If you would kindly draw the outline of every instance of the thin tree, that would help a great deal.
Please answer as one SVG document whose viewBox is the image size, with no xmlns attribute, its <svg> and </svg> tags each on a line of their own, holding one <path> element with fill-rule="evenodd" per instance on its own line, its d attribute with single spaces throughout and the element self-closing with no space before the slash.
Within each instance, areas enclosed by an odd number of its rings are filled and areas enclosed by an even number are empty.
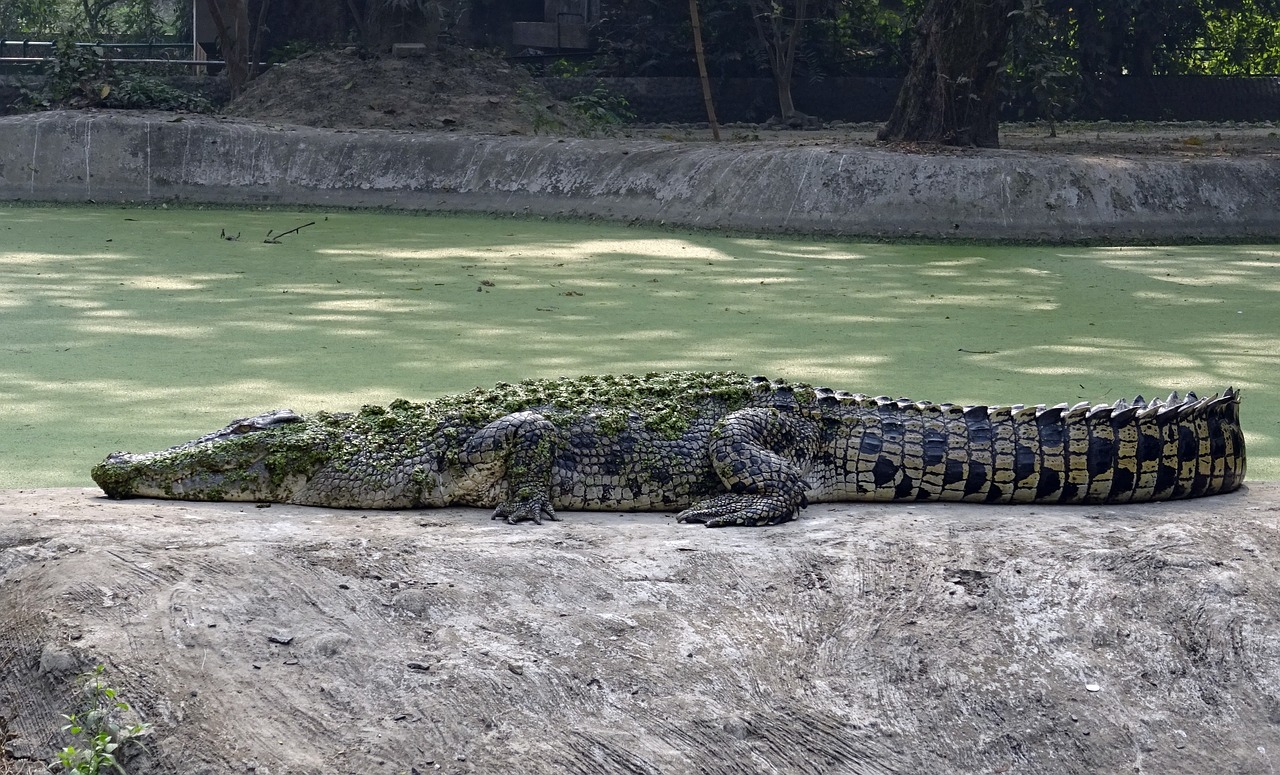
<svg viewBox="0 0 1280 775">
<path fill-rule="evenodd" d="M 930 0 L 919 20 L 911 65 L 890 118 L 878 135 L 881 140 L 929 142 L 960 146 L 998 147 L 998 81 L 1016 10 L 1020 9 L 1020 0 Z"/>
<path fill-rule="evenodd" d="M 697 0 L 689 0 L 690 12 L 695 52 L 695 56 L 699 71 L 704 103 L 713 138 L 717 143 L 721 139 L 712 96 L 705 57 L 701 32 L 701 25 L 698 11 Z"/>
<path fill-rule="evenodd" d="M 227 71 L 232 99 L 243 92 L 249 82 L 256 76 L 263 31 L 269 0 L 260 0 L 258 19 L 255 25 L 250 24 L 248 6 L 248 0 L 205 0 L 214 24 L 218 42 Z"/>
<path fill-rule="evenodd" d="M 774 79 L 778 96 L 781 117 L 785 122 L 797 116 L 792 95 L 792 79 L 797 51 L 810 10 L 810 0 L 750 0 L 750 8 L 759 39 L 765 50 Z"/>
</svg>

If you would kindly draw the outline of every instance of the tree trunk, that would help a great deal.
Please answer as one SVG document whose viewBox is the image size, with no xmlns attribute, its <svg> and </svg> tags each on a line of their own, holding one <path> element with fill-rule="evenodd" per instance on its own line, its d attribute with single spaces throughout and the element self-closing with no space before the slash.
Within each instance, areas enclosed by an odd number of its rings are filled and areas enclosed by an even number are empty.
<svg viewBox="0 0 1280 775">
<path fill-rule="evenodd" d="M 878 135 L 881 140 L 932 142 L 960 146 L 998 147 L 998 78 L 1013 22 L 1012 12 L 1020 8 L 1020 0 L 930 0 L 919 21 L 912 63 L 890 118 Z"/>
<path fill-rule="evenodd" d="M 689 0 L 690 12 L 696 60 L 699 71 L 705 107 L 713 138 L 717 143 L 721 139 L 711 91 L 703 46 L 697 0 Z"/>
<path fill-rule="evenodd" d="M 792 98 L 791 83 L 798 46 L 808 16 L 809 0 L 792 0 L 790 6 L 791 14 L 789 18 L 782 13 L 787 4 L 758 0 L 751 0 L 750 6 L 759 40 L 765 49 L 778 92 L 781 118 L 786 120 L 798 115 Z"/>
<path fill-rule="evenodd" d="M 214 24 L 217 38 L 228 77 L 232 99 L 242 94 L 248 83 L 256 76 L 262 40 L 262 29 L 270 0 L 259 0 L 259 13 L 256 26 L 250 24 L 248 0 L 205 0 Z"/>
</svg>

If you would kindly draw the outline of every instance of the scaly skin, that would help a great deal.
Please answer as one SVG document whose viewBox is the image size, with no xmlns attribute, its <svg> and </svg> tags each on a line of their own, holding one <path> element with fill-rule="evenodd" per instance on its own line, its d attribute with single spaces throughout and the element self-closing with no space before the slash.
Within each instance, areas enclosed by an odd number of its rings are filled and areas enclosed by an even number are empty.
<svg viewBox="0 0 1280 775">
<path fill-rule="evenodd" d="M 773 524 L 792 519 L 808 502 L 938 500 L 996 503 L 1120 503 L 1194 497 L 1238 489 L 1245 475 L 1244 441 L 1239 422 L 1239 393 L 1229 389 L 1220 397 L 1125 402 L 1091 407 L 970 407 L 878 398 L 730 373 L 673 373 L 532 380 L 449 396 L 422 405 L 399 400 L 386 407 L 365 406 L 359 413 L 300 416 L 285 409 L 234 422 L 222 430 L 161 452 L 142 454 L 114 453 L 92 471 L 107 496 L 291 503 L 343 508 L 490 507 L 511 523 L 556 518 L 556 509 L 678 511 L 680 520 L 716 526 Z"/>
</svg>

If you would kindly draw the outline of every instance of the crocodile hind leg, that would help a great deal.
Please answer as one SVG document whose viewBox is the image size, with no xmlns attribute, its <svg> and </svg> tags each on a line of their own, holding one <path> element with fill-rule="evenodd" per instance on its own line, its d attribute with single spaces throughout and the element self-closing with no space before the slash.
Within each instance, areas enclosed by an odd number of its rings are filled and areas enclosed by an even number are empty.
<svg viewBox="0 0 1280 775">
<path fill-rule="evenodd" d="M 772 525 L 797 518 L 798 510 L 806 506 L 804 473 L 817 453 L 820 435 L 814 423 L 791 414 L 762 408 L 750 408 L 731 413 L 721 420 L 711 432 L 709 450 L 714 470 L 729 491 L 695 504 L 678 515 L 678 522 L 704 522 L 708 527 Z"/>
<path fill-rule="evenodd" d="M 544 518 L 553 521 L 559 520 L 553 508 L 550 492 L 552 465 L 558 441 L 557 430 L 551 422 L 537 412 L 519 412 L 507 415 L 492 422 L 469 439 L 460 456 L 461 464 L 471 466 L 500 461 L 504 464 L 507 489 L 506 497 L 499 502 L 492 515 L 493 519 L 503 518 L 511 524 L 530 520 L 539 525 Z"/>
</svg>

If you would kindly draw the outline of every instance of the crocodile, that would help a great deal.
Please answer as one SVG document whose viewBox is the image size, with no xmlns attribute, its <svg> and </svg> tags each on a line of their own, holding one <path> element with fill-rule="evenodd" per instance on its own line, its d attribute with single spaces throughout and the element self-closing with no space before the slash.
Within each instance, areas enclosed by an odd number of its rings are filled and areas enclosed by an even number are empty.
<svg viewBox="0 0 1280 775">
<path fill-rule="evenodd" d="M 775 524 L 796 518 L 801 508 L 813 502 L 934 500 L 991 503 L 1128 503 L 1228 493 L 1241 485 L 1247 467 L 1236 389 L 1206 398 L 1175 393 L 1166 400 L 1121 400 L 1110 404 L 970 406 L 878 397 L 728 372 L 671 372 L 527 380 L 416 403 L 402 400 L 349 413 L 319 412 L 304 416 L 284 408 L 235 421 L 220 430 L 159 452 L 112 453 L 91 474 L 107 496 L 284 503 L 345 508 L 487 507 L 509 522 L 555 520 L 557 510 L 678 511 L 678 520 L 711 526 Z"/>
</svg>

